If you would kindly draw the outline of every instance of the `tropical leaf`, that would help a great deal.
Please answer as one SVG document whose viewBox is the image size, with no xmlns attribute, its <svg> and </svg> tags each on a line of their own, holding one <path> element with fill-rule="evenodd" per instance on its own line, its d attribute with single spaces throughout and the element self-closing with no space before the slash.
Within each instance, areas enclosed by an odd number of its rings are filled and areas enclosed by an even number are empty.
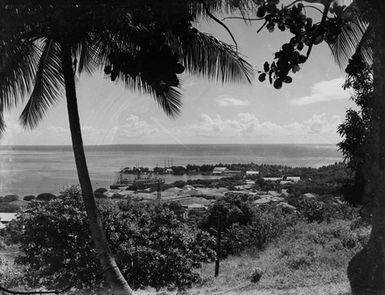
<svg viewBox="0 0 385 295">
<path fill-rule="evenodd" d="M 182 96 L 177 88 L 169 85 L 165 82 L 160 80 L 154 81 L 148 81 L 147 79 L 140 75 L 132 79 L 129 75 L 122 74 L 124 73 L 119 73 L 118 79 L 123 82 L 125 86 L 129 89 L 136 91 L 140 93 L 147 93 L 152 95 L 158 104 L 166 114 L 167 116 L 171 117 L 175 117 L 180 114 L 180 112 L 182 105 Z"/>
<path fill-rule="evenodd" d="M 153 95 L 156 101 L 162 109 L 166 114 L 166 115 L 170 117 L 174 117 L 180 114 L 180 112 L 182 105 L 182 99 L 181 101 L 182 96 L 180 92 L 174 87 L 166 86 L 168 85 L 162 85 L 164 86 L 156 87 L 152 87 L 155 91 L 154 95 Z"/>
<path fill-rule="evenodd" d="M 205 77 L 214 78 L 223 82 L 246 82 L 250 83 L 253 76 L 252 66 L 245 61 L 236 51 L 234 46 L 229 45 L 222 42 L 210 35 L 198 32 L 195 32 L 188 37 L 187 41 L 183 42 L 179 50 L 182 57 L 185 68 L 192 73 Z"/>
<path fill-rule="evenodd" d="M 92 42 L 89 36 L 87 35 L 84 39 L 80 40 L 77 47 L 75 51 L 75 56 L 77 56 L 77 70 L 79 75 L 85 70 L 88 74 L 92 74 L 92 73 L 95 69 L 97 65 L 92 49 Z"/>
<path fill-rule="evenodd" d="M 44 40 L 44 48 L 39 60 L 34 83 L 34 88 L 30 97 L 19 119 L 24 127 L 34 128 L 43 117 L 49 108 L 60 96 L 62 92 L 64 83 L 64 79 L 62 74 L 60 56 L 60 50 L 53 40 Z"/>
<path fill-rule="evenodd" d="M 1 136 L 5 130 L 6 126 L 4 119 L 4 108 L 1 102 L 0 103 L 0 138 Z"/>
<path fill-rule="evenodd" d="M 350 58 L 355 54 L 360 54 L 364 60 L 368 65 L 372 64 L 373 60 L 372 40 L 373 36 L 373 30 L 369 24 L 360 18 L 359 11 L 357 7 L 353 4 L 347 7 L 344 12 L 345 16 L 348 20 L 342 28 L 341 32 L 338 36 L 335 43 L 330 45 L 331 50 L 336 62 L 341 68 L 345 68 Z"/>
<path fill-rule="evenodd" d="M 1 61 L 0 68 L 0 99 L 4 108 L 8 108 L 17 104 L 19 100 L 30 92 L 38 63 L 39 56 L 41 52 L 38 46 L 33 43 L 18 41 L 6 43 L 0 50 Z"/>
</svg>

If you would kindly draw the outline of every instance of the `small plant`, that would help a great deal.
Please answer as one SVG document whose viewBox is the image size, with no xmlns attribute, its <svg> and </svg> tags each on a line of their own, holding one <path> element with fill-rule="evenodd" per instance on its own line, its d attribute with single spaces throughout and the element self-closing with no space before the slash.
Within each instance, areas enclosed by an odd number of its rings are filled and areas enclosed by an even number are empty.
<svg viewBox="0 0 385 295">
<path fill-rule="evenodd" d="M 250 281 L 253 283 L 258 283 L 260 280 L 263 274 L 263 271 L 259 268 L 255 268 L 252 273 Z"/>
</svg>

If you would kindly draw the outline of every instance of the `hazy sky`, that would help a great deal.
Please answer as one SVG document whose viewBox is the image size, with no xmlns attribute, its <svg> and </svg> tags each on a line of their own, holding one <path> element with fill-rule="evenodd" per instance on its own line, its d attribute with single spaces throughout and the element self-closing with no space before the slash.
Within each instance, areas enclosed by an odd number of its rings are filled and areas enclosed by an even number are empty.
<svg viewBox="0 0 385 295">
<path fill-rule="evenodd" d="M 223 84 L 186 74 L 182 75 L 183 106 L 181 115 L 175 119 L 168 118 L 162 111 L 151 96 L 139 94 L 111 82 L 100 73 L 91 76 L 84 75 L 78 80 L 77 90 L 84 141 L 88 145 L 113 144 L 167 143 L 172 144 L 210 143 L 337 143 L 340 139 L 336 132 L 337 126 L 343 121 L 346 109 L 353 106 L 349 93 L 340 88 L 344 81 L 344 74 L 333 61 L 329 49 L 324 45 L 315 47 L 309 60 L 294 77 L 293 83 L 277 90 L 267 83 L 259 83 L 255 77 L 252 85 L 244 84 Z M 24 131 L 17 121 L 22 107 L 6 114 L 7 131 L 0 141 L 2 145 L 25 144 L 39 145 L 44 144 L 71 144 L 64 97 L 49 112 L 46 117 L 34 131 Z M 260 23 L 246 24 L 239 20 L 228 20 L 227 23 L 236 38 L 241 52 L 255 68 L 261 68 L 265 60 L 272 61 L 273 53 L 278 50 L 284 41 L 289 40 L 290 35 L 276 32 L 272 34 L 265 31 L 256 33 Z M 214 22 L 205 20 L 196 25 L 203 31 L 208 32 L 225 41 L 232 42 L 225 30 Z"/>
</svg>

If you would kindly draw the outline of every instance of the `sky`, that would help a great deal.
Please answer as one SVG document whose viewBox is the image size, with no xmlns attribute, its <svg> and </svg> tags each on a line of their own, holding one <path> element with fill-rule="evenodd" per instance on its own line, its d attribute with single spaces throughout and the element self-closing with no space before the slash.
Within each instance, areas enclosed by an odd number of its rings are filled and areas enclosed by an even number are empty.
<svg viewBox="0 0 385 295">
<path fill-rule="evenodd" d="M 339 124 L 343 122 L 346 110 L 355 106 L 349 99 L 351 93 L 342 89 L 345 74 L 334 62 L 329 49 L 325 44 L 314 47 L 310 58 L 300 71 L 293 76 L 293 83 L 284 85 L 280 90 L 274 89 L 268 82 L 260 83 L 255 76 L 252 84 L 224 84 L 184 73 L 180 76 L 182 83 L 183 105 L 181 115 L 171 120 L 160 108 L 151 96 L 135 92 L 112 82 L 100 72 L 91 76 L 82 75 L 76 83 L 84 145 L 123 144 L 255 144 L 278 143 L 301 144 L 335 144 L 341 140 L 336 131 Z M 22 109 L 22 105 L 6 113 L 7 130 L 0 140 L 0 145 L 71 145 L 65 101 L 63 96 L 49 111 L 43 121 L 32 131 L 23 129 L 17 121 Z M 235 37 L 240 51 L 255 70 L 260 69 L 265 61 L 272 61 L 274 52 L 278 51 L 281 45 L 290 39 L 290 34 L 278 32 L 270 33 L 264 30 L 257 34 L 260 23 L 245 24 L 242 20 L 225 20 Z M 232 42 L 227 32 L 215 22 L 205 19 L 196 23 L 196 27 L 228 43 Z"/>
</svg>

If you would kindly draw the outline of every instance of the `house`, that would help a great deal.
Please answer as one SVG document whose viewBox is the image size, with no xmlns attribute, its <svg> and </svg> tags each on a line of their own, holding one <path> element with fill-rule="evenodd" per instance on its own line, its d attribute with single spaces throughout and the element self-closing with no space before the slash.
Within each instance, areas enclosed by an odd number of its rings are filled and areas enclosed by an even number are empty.
<svg viewBox="0 0 385 295">
<path fill-rule="evenodd" d="M 259 171 L 246 171 L 246 176 L 252 176 L 259 175 Z"/>
<path fill-rule="evenodd" d="M 310 193 L 307 193 L 303 194 L 304 197 L 308 199 L 316 199 L 316 196 L 314 194 Z"/>
<path fill-rule="evenodd" d="M 229 176 L 240 175 L 242 174 L 242 171 L 238 170 L 226 170 L 225 175 Z"/>
<path fill-rule="evenodd" d="M 205 212 L 207 210 L 207 206 L 204 205 L 199 203 L 191 203 L 193 204 L 182 205 L 182 209 L 183 207 L 185 210 L 183 213 L 183 218 L 187 219 L 189 214 L 189 212 Z"/>
<path fill-rule="evenodd" d="M 197 211 L 206 211 L 207 208 L 208 207 L 203 204 L 198 203 L 194 203 L 186 205 L 181 205 L 186 208 L 190 211 L 192 210 Z"/>
<path fill-rule="evenodd" d="M 6 225 L 11 221 L 15 219 L 16 219 L 16 213 L 0 212 L 0 229 L 5 228 Z"/>
<path fill-rule="evenodd" d="M 215 175 L 221 175 L 225 174 L 228 170 L 228 168 L 226 167 L 214 167 L 212 174 Z"/>
<path fill-rule="evenodd" d="M 268 181 L 278 181 L 282 180 L 282 177 L 263 177 L 263 180 Z"/>
<path fill-rule="evenodd" d="M 281 185 L 292 184 L 292 181 L 288 180 L 281 180 L 279 184 Z"/>
<path fill-rule="evenodd" d="M 295 183 L 298 183 L 296 182 L 300 181 L 300 177 L 298 176 L 287 176 L 286 179 L 287 181 L 291 181 Z"/>
</svg>

